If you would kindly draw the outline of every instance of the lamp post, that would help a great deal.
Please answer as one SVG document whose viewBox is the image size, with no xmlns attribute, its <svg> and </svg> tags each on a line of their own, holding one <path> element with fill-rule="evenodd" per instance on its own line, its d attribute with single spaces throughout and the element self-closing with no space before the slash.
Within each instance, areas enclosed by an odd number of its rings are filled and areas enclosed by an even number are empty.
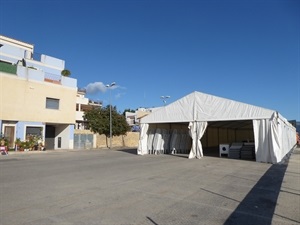
<svg viewBox="0 0 300 225">
<path fill-rule="evenodd" d="M 112 146 L 112 114 L 111 99 L 111 89 L 110 90 L 110 96 L 109 100 L 110 104 L 109 102 L 110 106 L 110 150 Z M 114 82 L 110 83 L 112 84 L 107 84 L 106 87 L 108 88 L 110 88 L 115 85 L 117 84 Z"/>
<path fill-rule="evenodd" d="M 166 104 L 166 99 L 170 98 L 170 96 L 161 96 L 160 98 L 163 100 L 164 104 L 165 106 Z"/>
</svg>

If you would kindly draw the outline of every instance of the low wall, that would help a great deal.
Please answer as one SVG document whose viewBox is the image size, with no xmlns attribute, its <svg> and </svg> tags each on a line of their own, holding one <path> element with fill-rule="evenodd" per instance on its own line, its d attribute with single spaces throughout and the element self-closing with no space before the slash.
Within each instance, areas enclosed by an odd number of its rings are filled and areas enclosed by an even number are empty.
<svg viewBox="0 0 300 225">
<path fill-rule="evenodd" d="M 136 148 L 138 147 L 139 133 L 140 132 L 129 132 L 125 135 L 117 136 L 112 137 L 112 147 L 125 147 Z M 110 143 L 110 139 L 108 138 L 104 135 L 95 134 L 92 132 L 88 130 L 74 130 L 74 134 L 94 134 L 93 147 L 96 148 L 105 148 L 109 147 Z"/>
</svg>

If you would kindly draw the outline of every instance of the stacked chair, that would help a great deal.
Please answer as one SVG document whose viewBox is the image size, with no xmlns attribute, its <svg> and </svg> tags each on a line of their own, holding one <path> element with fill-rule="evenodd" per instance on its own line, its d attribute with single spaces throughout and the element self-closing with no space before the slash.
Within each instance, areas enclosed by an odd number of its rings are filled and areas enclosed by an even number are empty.
<svg viewBox="0 0 300 225">
<path fill-rule="evenodd" d="M 250 143 L 247 142 L 243 143 L 231 143 L 233 144 L 229 147 L 229 151 L 228 158 L 237 159 L 251 160 L 255 159 L 255 145 L 254 143 Z"/>
<path fill-rule="evenodd" d="M 255 147 L 254 143 L 244 143 L 244 144 L 241 149 L 241 159 L 250 160 L 255 159 Z"/>
<path fill-rule="evenodd" d="M 153 154 L 153 141 L 155 133 L 155 129 L 149 129 L 148 132 L 148 139 L 147 144 L 148 154 Z"/>
<path fill-rule="evenodd" d="M 230 147 L 229 146 L 229 151 L 228 158 L 236 159 L 240 159 L 241 149 L 243 147 L 243 143 L 232 143 Z"/>
<path fill-rule="evenodd" d="M 174 154 L 179 153 L 180 140 L 181 136 L 176 129 L 174 129 L 171 135 L 170 142 L 170 148 L 171 154 Z"/>
<path fill-rule="evenodd" d="M 157 129 L 152 128 L 148 130 L 148 138 L 147 145 L 148 153 L 151 154 L 175 154 L 179 153 L 181 154 L 185 154 L 189 153 L 191 146 L 189 134 L 184 130 L 178 130 L 174 129 L 170 134 L 170 130 L 166 129 L 157 128 Z"/>
<path fill-rule="evenodd" d="M 161 148 L 163 149 L 163 153 L 168 154 L 170 151 L 170 135 L 169 130 L 165 129 L 163 129 L 162 132 L 162 140 L 163 138 L 162 146 Z"/>
<path fill-rule="evenodd" d="M 162 132 L 160 128 L 157 128 L 154 135 L 153 144 L 153 154 L 157 154 L 156 155 L 163 153 L 162 145 L 163 146 Z"/>
</svg>

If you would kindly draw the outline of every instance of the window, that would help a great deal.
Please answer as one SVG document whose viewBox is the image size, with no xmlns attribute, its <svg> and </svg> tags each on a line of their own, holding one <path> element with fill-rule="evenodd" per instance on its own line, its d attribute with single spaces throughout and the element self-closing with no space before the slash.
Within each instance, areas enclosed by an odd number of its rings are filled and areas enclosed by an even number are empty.
<svg viewBox="0 0 300 225">
<path fill-rule="evenodd" d="M 42 135 L 43 128 L 42 127 L 38 127 L 28 126 L 26 128 L 26 136 L 31 135 L 37 136 L 41 137 Z"/>
<path fill-rule="evenodd" d="M 59 99 L 50 98 L 46 98 L 46 108 L 49 109 L 59 109 Z"/>
</svg>

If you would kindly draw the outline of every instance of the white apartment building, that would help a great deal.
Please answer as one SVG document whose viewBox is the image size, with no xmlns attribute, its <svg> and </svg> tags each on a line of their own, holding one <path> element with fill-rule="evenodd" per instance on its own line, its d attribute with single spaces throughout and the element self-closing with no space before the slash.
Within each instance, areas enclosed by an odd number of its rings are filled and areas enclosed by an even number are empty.
<svg viewBox="0 0 300 225">
<path fill-rule="evenodd" d="M 85 89 L 78 89 L 76 99 L 76 122 L 75 129 L 81 130 L 85 130 L 89 129 L 87 122 L 85 121 L 83 117 L 85 112 L 89 111 L 94 108 L 101 108 L 102 106 L 102 102 L 100 101 L 92 101 L 85 97 L 86 91 Z"/>
<path fill-rule="evenodd" d="M 125 117 L 128 124 L 131 128 L 132 131 L 136 132 L 140 131 L 140 127 L 139 126 L 141 117 L 142 118 L 148 115 L 154 111 L 155 111 L 161 108 L 162 107 L 150 108 L 144 108 L 140 107 L 134 112 L 125 112 Z"/>
<path fill-rule="evenodd" d="M 9 147 L 13 148 L 16 139 L 25 140 L 30 135 L 40 136 L 47 149 L 73 149 L 74 126 L 76 119 L 76 111 L 75 111 L 77 88 L 77 80 L 73 78 L 61 76 L 61 71 L 65 69 L 65 61 L 57 58 L 42 54 L 36 56 L 34 49 L 34 45 L 11 38 L 0 35 L 0 134 L 9 140 Z"/>
</svg>

